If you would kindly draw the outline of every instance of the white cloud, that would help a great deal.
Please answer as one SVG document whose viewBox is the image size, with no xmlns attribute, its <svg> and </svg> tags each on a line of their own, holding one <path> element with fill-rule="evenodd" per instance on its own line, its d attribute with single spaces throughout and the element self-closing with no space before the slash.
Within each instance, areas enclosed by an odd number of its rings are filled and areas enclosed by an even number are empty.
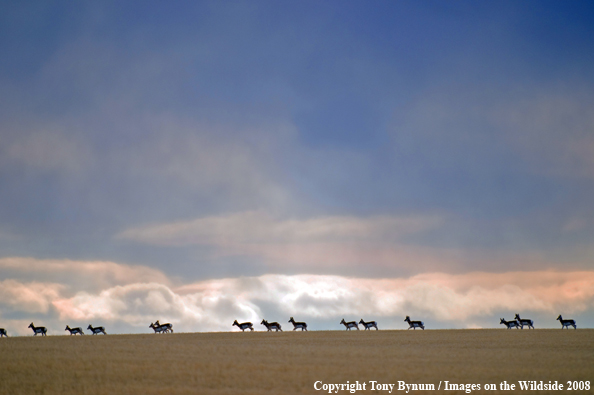
<svg viewBox="0 0 594 395">
<path fill-rule="evenodd" d="M 10 309 L 29 313 L 47 313 L 53 301 L 59 297 L 60 293 L 64 286 L 60 284 L 34 282 L 24 283 L 10 279 L 0 281 L 0 304 L 10 308 Z"/>
<path fill-rule="evenodd" d="M 61 282 L 47 280 L 53 270 L 59 273 L 56 279 L 77 266 L 76 262 L 38 261 L 27 258 L 0 259 L 0 267 L 5 268 L 29 262 L 25 270 L 36 275 L 37 280 L 31 281 L 8 279 L 0 282 L 0 322 L 13 334 L 30 334 L 23 322 L 27 321 L 48 327 L 51 334 L 62 334 L 64 325 L 79 326 L 91 323 L 105 325 L 110 332 L 149 333 L 148 324 L 157 320 L 172 322 L 176 331 L 229 331 L 233 320 L 248 320 L 257 324 L 264 318 L 284 323 L 290 316 L 314 322 L 312 329 L 334 329 L 332 323 L 343 316 L 375 319 L 384 323 L 397 322 L 406 315 L 422 318 L 436 327 L 473 327 L 479 322 L 492 322 L 496 327 L 499 312 L 535 312 L 551 318 L 551 324 L 558 313 L 571 314 L 589 313 L 594 307 L 594 271 L 568 272 L 542 271 L 496 273 L 476 272 L 461 274 L 429 273 L 408 277 L 379 279 L 347 277 L 331 275 L 288 275 L 272 274 L 253 277 L 215 279 L 175 285 L 162 274 L 141 266 L 131 267 L 113 263 L 78 263 L 79 267 Z M 75 280 L 89 275 L 98 282 L 90 287 Z M 102 277 L 98 275 L 102 269 L 117 273 Z"/>
<path fill-rule="evenodd" d="M 300 275 L 294 276 L 278 275 L 205 281 L 174 288 L 155 283 L 136 283 L 109 288 L 95 294 L 80 292 L 69 298 L 53 297 L 52 304 L 57 311 L 61 322 L 82 322 L 93 321 L 123 323 L 130 327 L 141 328 L 157 319 L 171 321 L 178 331 L 228 331 L 234 319 L 251 321 L 258 324 L 263 317 L 280 321 L 290 316 L 321 320 L 346 315 L 356 317 L 374 317 L 379 320 L 408 315 L 421 316 L 428 320 L 458 327 L 465 324 L 472 325 L 474 319 L 491 315 L 499 311 L 539 311 L 552 316 L 558 311 L 573 313 L 587 311 L 594 305 L 594 272 L 559 273 L 555 272 L 516 272 L 503 274 L 479 273 L 452 275 L 439 273 L 392 279 L 363 279 L 334 276 Z"/>
</svg>

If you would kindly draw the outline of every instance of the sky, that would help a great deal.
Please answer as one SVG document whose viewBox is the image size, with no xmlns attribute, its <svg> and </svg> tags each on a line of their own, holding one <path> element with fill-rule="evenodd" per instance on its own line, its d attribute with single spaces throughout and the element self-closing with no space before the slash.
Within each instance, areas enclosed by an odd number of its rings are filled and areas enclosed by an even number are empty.
<svg viewBox="0 0 594 395">
<path fill-rule="evenodd" d="M 0 215 L 0 325 L 11 335 L 32 335 L 29 323 L 47 326 L 50 335 L 65 335 L 64 326 L 104 325 L 108 333 L 149 333 L 151 321 L 171 322 L 177 332 L 236 331 L 232 321 L 251 321 L 262 331 L 261 320 L 277 321 L 290 330 L 289 317 L 308 322 L 311 330 L 340 330 L 339 320 L 376 320 L 380 329 L 406 329 L 405 316 L 424 321 L 427 328 L 503 328 L 499 318 L 512 319 L 516 313 L 534 320 L 536 328 L 561 328 L 556 316 L 575 319 L 580 327 L 594 327 L 594 8 L 592 2 L 340 1 L 255 1 L 175 2 L 0 2 Z"/>
</svg>

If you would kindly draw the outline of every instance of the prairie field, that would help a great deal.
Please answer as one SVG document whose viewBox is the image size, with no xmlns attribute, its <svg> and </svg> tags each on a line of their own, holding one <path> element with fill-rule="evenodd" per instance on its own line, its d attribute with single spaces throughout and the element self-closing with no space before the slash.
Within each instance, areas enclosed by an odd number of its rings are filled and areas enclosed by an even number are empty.
<svg viewBox="0 0 594 395">
<path fill-rule="evenodd" d="M 406 393 L 397 390 L 398 382 L 435 384 L 436 393 L 467 393 L 459 390 L 437 391 L 439 381 L 462 384 L 497 384 L 497 391 L 478 390 L 471 393 L 509 393 L 515 391 L 499 391 L 499 383 L 505 381 L 517 384 L 518 380 L 555 381 L 566 384 L 568 380 L 594 381 L 594 329 L 565 330 L 554 329 L 521 330 L 481 329 L 477 330 L 434 330 L 326 331 L 267 333 L 263 332 L 192 333 L 79 336 L 17 337 L 0 339 L 0 352 L 2 364 L 0 371 L 0 394 L 320 394 L 329 392 L 314 390 L 314 383 L 321 380 L 322 384 L 372 381 L 396 384 L 392 393 Z M 368 382 L 366 389 L 358 394 L 390 393 L 371 389 Z"/>
</svg>

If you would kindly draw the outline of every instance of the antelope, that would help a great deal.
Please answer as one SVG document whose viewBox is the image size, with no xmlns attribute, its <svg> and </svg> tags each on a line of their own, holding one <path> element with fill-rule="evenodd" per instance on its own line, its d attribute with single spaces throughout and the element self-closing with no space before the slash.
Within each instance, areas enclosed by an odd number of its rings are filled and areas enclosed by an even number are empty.
<svg viewBox="0 0 594 395">
<path fill-rule="evenodd" d="M 65 329 L 65 332 L 67 329 L 70 333 L 70 335 L 77 335 L 75 334 L 85 335 L 80 327 L 74 328 L 70 328 L 68 324 Z"/>
<path fill-rule="evenodd" d="M 523 328 L 523 326 L 526 325 L 530 328 L 534 329 L 533 322 L 531 319 L 521 319 L 518 313 L 517 315 L 516 313 L 515 318 L 519 323 L 521 327 L 522 330 Z"/>
<path fill-rule="evenodd" d="M 101 326 L 97 327 L 92 327 L 92 326 L 90 323 L 87 329 L 91 331 L 93 335 L 95 335 L 99 333 L 103 333 L 105 336 L 106 334 L 104 327 Z"/>
<path fill-rule="evenodd" d="M 408 322 L 409 326 L 408 330 L 412 328 L 414 329 L 412 330 L 416 330 L 416 327 L 419 327 L 423 329 L 424 331 L 424 323 L 421 321 L 411 321 L 409 316 L 406 316 L 405 320 L 404 321 Z"/>
<path fill-rule="evenodd" d="M 233 326 L 238 326 L 238 328 L 242 330 L 242 332 L 249 328 L 252 332 L 254 330 L 253 328 L 253 324 L 250 322 L 238 323 L 236 319 L 232 325 Z"/>
<path fill-rule="evenodd" d="M 148 326 L 153 329 L 155 333 L 167 333 L 167 328 L 164 327 L 156 324 L 157 323 L 152 323 Z"/>
<path fill-rule="evenodd" d="M 35 327 L 33 323 L 33 322 L 27 327 L 32 329 L 34 333 L 34 337 L 35 336 L 40 333 L 41 333 L 42 336 L 46 336 L 47 330 L 46 328 L 42 326 L 38 327 Z"/>
<path fill-rule="evenodd" d="M 6 336 L 7 337 L 8 337 L 7 334 L 6 330 L 4 328 L 0 328 L 0 337 Z"/>
<path fill-rule="evenodd" d="M 502 318 L 500 320 L 500 324 L 504 324 L 507 328 L 508 329 L 514 328 L 519 329 L 520 325 L 520 324 L 517 320 L 507 321 Z"/>
<path fill-rule="evenodd" d="M 569 326 L 573 326 L 575 330 L 577 328 L 575 320 L 571 319 L 566 319 L 568 320 L 563 319 L 561 315 L 559 315 L 557 319 L 558 320 L 561 322 L 562 328 L 562 329 L 566 327 L 569 329 Z"/>
<path fill-rule="evenodd" d="M 163 328 L 164 332 L 167 333 L 168 331 L 173 333 L 174 332 L 172 328 L 172 324 L 170 323 L 160 324 L 158 319 L 155 323 L 155 327 L 156 326 Z"/>
<path fill-rule="evenodd" d="M 279 330 L 282 331 L 281 325 L 277 322 L 274 322 L 270 323 L 266 320 L 263 319 L 261 323 L 263 325 L 267 328 L 268 331 L 272 331 L 272 329 L 274 329 L 278 332 Z"/>
<path fill-rule="evenodd" d="M 370 330 L 371 327 L 375 327 L 376 330 L 378 330 L 377 323 L 374 321 L 366 322 L 361 319 L 359 323 L 360 324 L 361 324 L 364 326 L 365 330 Z"/>
<path fill-rule="evenodd" d="M 295 322 L 292 316 L 288 322 L 292 323 L 294 327 L 293 331 L 300 328 L 303 332 L 303 330 L 307 331 L 307 324 L 304 322 Z"/>
<path fill-rule="evenodd" d="M 359 329 L 359 328 L 356 322 L 354 321 L 349 322 L 345 322 L 344 317 L 340 323 L 340 324 L 344 324 L 346 328 L 346 330 L 351 330 L 351 328 L 356 327 L 358 331 Z"/>
</svg>

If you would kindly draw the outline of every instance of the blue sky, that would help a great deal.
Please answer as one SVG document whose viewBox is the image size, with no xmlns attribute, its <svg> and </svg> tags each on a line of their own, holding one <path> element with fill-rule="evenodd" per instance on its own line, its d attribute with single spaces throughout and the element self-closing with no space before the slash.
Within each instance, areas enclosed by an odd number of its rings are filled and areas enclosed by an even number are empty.
<svg viewBox="0 0 594 395">
<path fill-rule="evenodd" d="M 157 2 L 3 3 L 0 21 L 0 119 L 0 278 L 6 295 L 38 295 L 0 306 L 0 324 L 19 332 L 21 321 L 44 320 L 59 328 L 64 320 L 104 320 L 125 332 L 139 331 L 145 321 L 169 316 L 185 330 L 223 330 L 228 319 L 257 319 L 262 315 L 298 315 L 303 305 L 305 319 L 318 320 L 320 328 L 331 329 L 335 314 L 360 314 L 367 308 L 397 328 L 400 315 L 423 314 L 438 327 L 457 327 L 459 308 L 467 315 L 461 327 L 497 326 L 496 314 L 509 314 L 514 305 L 495 304 L 487 310 L 468 306 L 472 280 L 486 299 L 504 300 L 512 293 L 527 312 L 553 326 L 560 308 L 590 323 L 594 300 L 592 279 L 594 220 L 594 8 L 590 2 L 345 2 Z M 379 301 L 349 302 L 359 287 L 373 289 L 384 281 L 415 287 L 422 283 L 423 304 L 392 293 L 397 307 L 385 310 Z M 292 310 L 278 306 L 252 289 L 249 297 L 238 296 L 251 280 L 272 287 L 282 283 L 305 299 Z M 204 324 L 205 289 L 216 289 L 229 314 Z M 131 314 L 113 311 L 118 300 L 128 307 L 132 299 L 146 307 Z M 321 296 L 320 287 L 346 286 L 348 292 Z M 458 309 L 436 308 L 446 296 L 454 294 Z M 528 274 L 536 280 L 529 288 L 516 281 Z M 558 288 L 551 288 L 550 273 L 559 274 Z M 97 270 L 106 270 L 105 280 L 92 281 Z M 477 273 L 491 273 L 496 283 Z M 186 316 L 187 309 L 203 312 Z"/>
</svg>

